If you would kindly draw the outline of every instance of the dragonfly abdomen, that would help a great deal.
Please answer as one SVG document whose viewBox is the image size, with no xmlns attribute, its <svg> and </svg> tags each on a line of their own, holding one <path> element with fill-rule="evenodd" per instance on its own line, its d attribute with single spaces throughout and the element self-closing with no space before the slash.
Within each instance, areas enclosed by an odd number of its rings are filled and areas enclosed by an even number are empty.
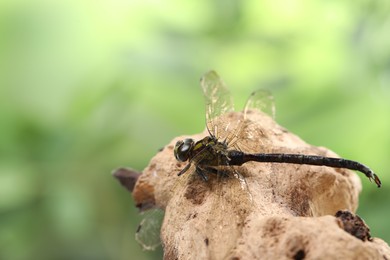
<svg viewBox="0 0 390 260">
<path fill-rule="evenodd" d="M 378 187 L 381 187 L 381 182 L 372 170 L 366 166 L 358 162 L 350 160 L 340 158 L 336 158 L 320 156 L 313 155 L 291 154 L 272 153 L 268 154 L 264 153 L 256 154 L 248 154 L 238 151 L 229 151 L 230 165 L 241 165 L 249 161 L 262 162 L 286 163 L 295 164 L 302 164 L 311 165 L 326 166 L 336 168 L 344 168 L 352 170 L 356 170 L 361 172 L 365 174 L 370 180 L 374 180 Z"/>
</svg>

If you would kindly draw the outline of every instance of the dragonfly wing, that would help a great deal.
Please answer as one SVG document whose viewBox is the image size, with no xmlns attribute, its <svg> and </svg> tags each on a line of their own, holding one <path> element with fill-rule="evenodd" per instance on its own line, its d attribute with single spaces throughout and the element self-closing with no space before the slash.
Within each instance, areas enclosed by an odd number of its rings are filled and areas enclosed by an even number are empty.
<svg viewBox="0 0 390 260">
<path fill-rule="evenodd" d="M 145 216 L 139 225 L 137 231 L 135 235 L 136 240 L 141 246 L 143 250 L 154 250 L 161 244 L 160 237 L 160 233 L 162 222 L 164 215 L 164 211 L 160 209 L 155 208 L 149 210 L 144 213 Z"/>
<path fill-rule="evenodd" d="M 226 138 L 226 135 L 234 128 L 227 119 L 223 120 L 220 120 L 221 116 L 233 111 L 234 111 L 234 106 L 232 98 L 228 89 L 227 89 L 225 84 L 220 77 L 215 71 L 210 71 L 205 73 L 201 79 L 200 84 L 204 95 L 206 107 L 206 125 L 208 130 L 210 134 L 218 138 L 222 139 Z"/>
<path fill-rule="evenodd" d="M 269 115 L 273 118 L 275 118 L 275 106 L 274 99 L 270 91 L 269 91 L 265 89 L 260 89 L 252 93 L 248 99 L 244 108 L 244 115 L 246 119 L 247 112 L 251 110 L 259 110 Z"/>
<path fill-rule="evenodd" d="M 255 110 L 258 110 L 263 112 L 274 118 L 275 114 L 275 109 L 274 100 L 272 94 L 267 90 L 263 89 L 259 89 L 251 94 L 246 103 L 243 113 L 244 123 L 240 125 L 237 141 L 232 144 L 234 148 L 238 149 L 244 152 L 254 153 L 258 153 L 262 151 L 266 145 L 265 142 L 263 145 L 264 134 L 262 130 L 255 123 L 248 120 L 248 115 Z"/>
</svg>

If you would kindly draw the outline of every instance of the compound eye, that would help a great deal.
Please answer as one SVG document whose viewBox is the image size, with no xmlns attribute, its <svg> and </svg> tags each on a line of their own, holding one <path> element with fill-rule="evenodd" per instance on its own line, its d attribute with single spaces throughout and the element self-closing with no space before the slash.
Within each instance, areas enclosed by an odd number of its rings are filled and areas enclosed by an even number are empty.
<svg viewBox="0 0 390 260">
<path fill-rule="evenodd" d="M 192 139 L 186 139 L 183 141 L 181 140 L 176 143 L 174 150 L 174 154 L 177 160 L 183 162 L 188 160 L 191 151 L 194 143 L 194 140 Z"/>
</svg>

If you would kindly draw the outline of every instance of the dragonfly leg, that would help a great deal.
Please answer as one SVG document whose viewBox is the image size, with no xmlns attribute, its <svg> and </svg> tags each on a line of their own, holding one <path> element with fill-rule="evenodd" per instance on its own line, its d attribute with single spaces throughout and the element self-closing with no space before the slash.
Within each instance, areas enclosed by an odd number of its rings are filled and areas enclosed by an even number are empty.
<svg viewBox="0 0 390 260">
<path fill-rule="evenodd" d="M 188 164 L 176 175 L 181 176 L 183 174 L 190 168 L 191 164 L 191 163 Z"/>
<path fill-rule="evenodd" d="M 196 171 L 197 174 L 206 182 L 208 181 L 208 177 L 206 173 L 205 172 L 206 170 L 198 166 L 197 166 L 195 171 Z"/>
</svg>

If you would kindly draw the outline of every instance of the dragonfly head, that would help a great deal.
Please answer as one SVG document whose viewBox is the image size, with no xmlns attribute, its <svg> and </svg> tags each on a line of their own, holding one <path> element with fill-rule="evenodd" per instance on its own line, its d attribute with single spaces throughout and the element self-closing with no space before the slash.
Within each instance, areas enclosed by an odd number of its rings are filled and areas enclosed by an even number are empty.
<svg viewBox="0 0 390 260">
<path fill-rule="evenodd" d="M 188 160 L 190 156 L 190 154 L 194 146 L 195 142 L 193 139 L 188 138 L 186 139 L 177 141 L 177 142 L 174 149 L 174 154 L 177 160 L 181 162 L 184 162 Z"/>
</svg>

